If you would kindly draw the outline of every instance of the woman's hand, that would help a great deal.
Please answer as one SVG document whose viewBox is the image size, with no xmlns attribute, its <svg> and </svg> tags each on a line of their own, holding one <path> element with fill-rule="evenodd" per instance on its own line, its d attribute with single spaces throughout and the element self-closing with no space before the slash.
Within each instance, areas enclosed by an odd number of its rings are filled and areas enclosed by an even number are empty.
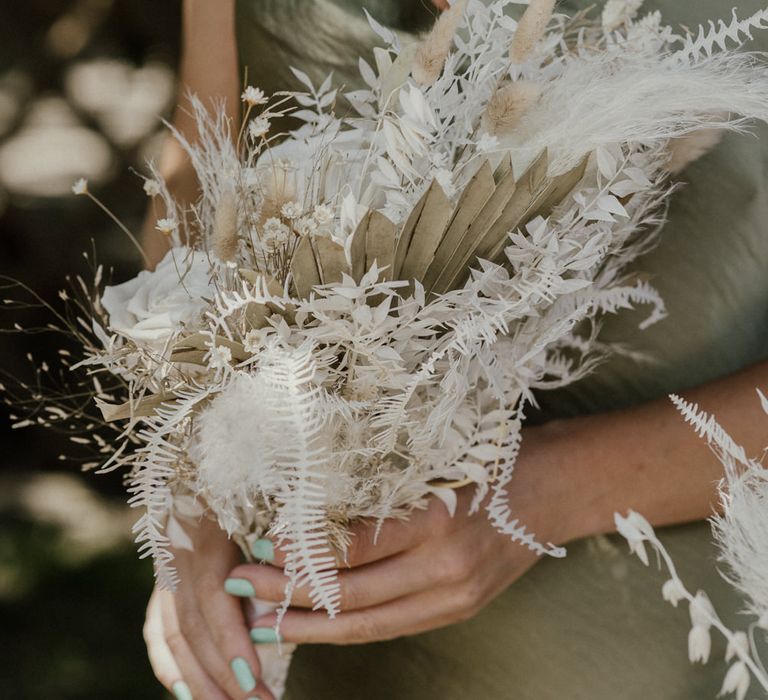
<svg viewBox="0 0 768 700">
<path fill-rule="evenodd" d="M 414 512 L 407 521 L 387 520 L 375 541 L 376 523 L 354 525 L 349 550 L 339 572 L 342 614 L 331 621 L 324 611 L 313 611 L 306 587 L 294 592 L 292 604 L 279 629 L 286 642 L 347 644 L 378 641 L 430 630 L 470 618 L 538 561 L 536 554 L 499 533 L 489 521 L 484 508 L 472 516 L 468 514 L 475 487 L 460 489 L 455 517 L 451 517 L 442 503 L 434 498 L 426 510 Z M 543 542 L 561 543 L 575 536 L 578 528 L 569 513 L 572 501 L 562 478 L 548 478 L 548 464 L 540 458 L 544 453 L 537 449 L 534 431 L 529 431 L 512 488 L 511 512 Z M 271 565 L 240 565 L 231 572 L 230 590 L 241 588 L 264 600 L 281 602 L 287 580 L 282 569 L 284 554 L 277 547 Z M 254 621 L 253 639 L 268 641 L 276 618 L 272 614 Z"/>
<path fill-rule="evenodd" d="M 229 571 L 239 560 L 237 547 L 215 523 L 204 519 L 197 528 L 188 530 L 195 548 L 194 552 L 175 551 L 180 582 L 176 592 L 155 590 L 148 605 L 144 634 L 153 671 L 162 684 L 180 700 L 243 700 L 247 699 L 273 700 L 273 696 L 259 679 L 260 667 L 259 660 L 249 636 L 241 601 L 224 592 L 224 582 Z"/>
</svg>

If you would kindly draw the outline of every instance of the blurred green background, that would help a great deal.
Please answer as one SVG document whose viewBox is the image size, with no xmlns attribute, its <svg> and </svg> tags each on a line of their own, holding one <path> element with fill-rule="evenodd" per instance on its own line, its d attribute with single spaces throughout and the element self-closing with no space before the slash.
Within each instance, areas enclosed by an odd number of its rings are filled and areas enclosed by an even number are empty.
<svg viewBox="0 0 768 700">
<path fill-rule="evenodd" d="M 161 117 L 168 115 L 175 96 L 181 3 L 146 0 L 5 0 L 0 5 L 0 272 L 29 284 L 45 298 L 54 301 L 66 275 L 87 272 L 82 253 L 94 239 L 100 261 L 114 268 L 121 279 L 140 267 L 136 253 L 106 217 L 85 198 L 72 196 L 70 186 L 79 176 L 88 178 L 91 189 L 134 231 L 139 231 L 146 201 L 139 180 L 131 169 L 143 170 L 146 160 L 157 153 L 162 132 Z M 137 560 L 129 528 L 136 516 L 126 508 L 121 475 L 81 475 L 78 464 L 57 459 L 70 449 L 64 439 L 40 430 L 11 430 L 7 409 L 0 408 L 0 664 L 0 699 L 11 700 L 159 699 L 166 696 L 151 674 L 141 636 L 144 608 L 152 584 L 151 565 Z M 51 335 L 0 335 L 1 367 L 21 378 L 32 375 L 26 354 L 32 352 L 38 362 L 52 355 L 61 342 Z M 35 310 L 21 314 L 5 310 L 0 325 L 5 328 L 17 321 L 26 326 L 46 323 L 46 314 Z"/>
</svg>

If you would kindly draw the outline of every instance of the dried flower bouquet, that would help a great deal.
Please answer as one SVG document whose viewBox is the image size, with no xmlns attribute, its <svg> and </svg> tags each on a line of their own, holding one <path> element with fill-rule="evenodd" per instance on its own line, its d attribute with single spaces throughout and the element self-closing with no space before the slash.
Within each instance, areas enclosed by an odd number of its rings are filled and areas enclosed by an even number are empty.
<svg viewBox="0 0 768 700">
<path fill-rule="evenodd" d="M 168 546 L 189 547 L 184 524 L 206 512 L 243 545 L 268 533 L 288 550 L 286 606 L 295 587 L 308 586 L 315 604 L 334 616 L 340 608 L 335 563 L 345 544 L 345 526 L 354 519 L 401 517 L 433 495 L 455 508 L 455 486 L 475 484 L 474 510 L 483 509 L 498 529 L 538 553 L 563 556 L 562 548 L 537 541 L 506 505 L 525 412 L 539 391 L 560 387 L 584 377 L 610 349 L 598 340 L 601 317 L 638 304 L 650 305 L 643 327 L 664 317 L 664 302 L 644 279 L 625 275 L 626 265 L 653 245 L 672 189 L 670 175 L 717 141 L 720 131 L 745 129 L 746 120 L 768 118 L 768 76 L 763 58 L 736 49 L 768 21 L 768 11 L 680 36 L 655 12 L 638 17 L 636 0 L 609 0 L 600 16 L 554 14 L 554 0 L 532 0 L 518 22 L 508 15 L 513 0 L 456 0 L 421 41 L 408 46 L 370 17 L 383 46 L 374 50 L 375 66 L 359 60 L 365 88 L 341 94 L 330 77 L 319 87 L 295 70 L 306 91 L 267 97 L 256 87 L 244 90 L 244 127 L 234 135 L 221 107 L 213 111 L 192 97 L 200 138 L 190 143 L 177 133 L 197 172 L 202 194 L 194 207 L 179 206 L 156 170 L 145 182 L 146 193 L 163 201 L 167 214 L 157 223 L 171 247 L 157 267 L 117 286 L 84 286 L 84 311 L 61 322 L 83 342 L 83 360 L 104 422 L 117 427 L 118 440 L 91 437 L 108 457 L 101 469 L 127 469 L 133 505 L 144 511 L 135 529 L 142 553 L 153 557 L 158 584 L 172 588 L 177 583 Z M 300 125 L 288 135 L 272 133 L 272 121 L 290 114 Z M 39 421 L 52 425 L 63 412 L 51 403 Z"/>
</svg>

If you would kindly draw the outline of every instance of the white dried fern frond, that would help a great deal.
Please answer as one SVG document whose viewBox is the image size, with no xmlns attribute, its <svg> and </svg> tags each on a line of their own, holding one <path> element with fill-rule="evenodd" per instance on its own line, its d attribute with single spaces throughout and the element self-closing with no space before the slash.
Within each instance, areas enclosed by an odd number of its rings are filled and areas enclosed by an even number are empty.
<svg viewBox="0 0 768 700">
<path fill-rule="evenodd" d="M 282 473 L 285 486 L 277 497 L 281 507 L 275 529 L 283 540 L 286 557 L 285 571 L 293 588 L 307 586 L 315 607 L 325 609 L 332 618 L 339 612 L 340 590 L 336 572 L 336 561 L 328 542 L 326 508 L 328 497 L 325 485 L 328 464 L 331 454 L 325 429 L 328 419 L 322 410 L 325 405 L 320 389 L 313 385 L 316 369 L 310 345 L 292 351 L 269 349 L 261 361 L 260 374 L 267 388 L 263 400 L 272 415 L 271 428 L 287 438 L 276 459 L 276 468 Z M 291 601 L 286 600 L 282 612 Z"/>
<path fill-rule="evenodd" d="M 194 409 L 212 393 L 213 387 L 200 387 L 196 389 L 181 390 L 175 400 L 158 409 L 156 416 L 146 420 L 146 426 L 138 432 L 138 437 L 145 442 L 138 450 L 134 460 L 136 465 L 131 476 L 129 506 L 146 510 L 134 527 L 136 542 L 140 544 L 139 550 L 142 557 L 152 556 L 158 585 L 165 589 L 174 590 L 178 580 L 176 572 L 170 564 L 173 558 L 168 549 L 170 542 L 163 533 L 164 523 L 171 505 L 171 493 L 168 483 L 176 474 L 176 464 L 183 456 L 179 446 L 170 441 L 181 424 L 188 420 Z"/>
<path fill-rule="evenodd" d="M 726 578 L 747 597 L 749 611 L 759 619 L 759 624 L 768 628 L 768 470 L 758 461 L 747 456 L 744 448 L 735 442 L 714 417 L 703 411 L 694 403 L 689 402 L 673 394 L 671 399 L 686 420 L 709 445 L 724 466 L 725 474 L 719 489 L 722 513 L 712 517 L 711 524 L 720 552 L 720 558 L 727 566 Z M 768 407 L 762 394 L 759 394 L 764 405 Z"/>
<path fill-rule="evenodd" d="M 716 24 L 710 20 L 708 27 L 700 26 L 695 37 L 691 34 L 685 38 L 683 47 L 672 54 L 669 60 L 679 63 L 692 63 L 708 59 L 718 51 L 725 51 L 741 47 L 748 41 L 753 40 L 752 29 L 762 30 L 768 27 L 768 9 L 760 10 L 749 17 L 744 19 L 738 19 L 737 9 L 733 8 L 731 21 L 727 23 L 721 19 Z"/>
</svg>

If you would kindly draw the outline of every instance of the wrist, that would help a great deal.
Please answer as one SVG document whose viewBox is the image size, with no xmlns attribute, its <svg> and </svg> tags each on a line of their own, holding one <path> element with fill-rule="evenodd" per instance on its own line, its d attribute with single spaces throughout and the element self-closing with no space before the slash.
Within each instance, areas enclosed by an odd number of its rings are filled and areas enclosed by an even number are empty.
<svg viewBox="0 0 768 700">
<path fill-rule="evenodd" d="M 590 436 L 590 417 L 550 421 L 544 425 L 528 428 L 524 431 L 523 448 L 525 459 L 530 459 L 533 463 L 530 476 L 536 483 L 534 491 L 552 523 L 547 526 L 552 543 L 560 545 L 588 536 L 613 531 L 613 520 L 611 470 L 604 469 Z"/>
</svg>

